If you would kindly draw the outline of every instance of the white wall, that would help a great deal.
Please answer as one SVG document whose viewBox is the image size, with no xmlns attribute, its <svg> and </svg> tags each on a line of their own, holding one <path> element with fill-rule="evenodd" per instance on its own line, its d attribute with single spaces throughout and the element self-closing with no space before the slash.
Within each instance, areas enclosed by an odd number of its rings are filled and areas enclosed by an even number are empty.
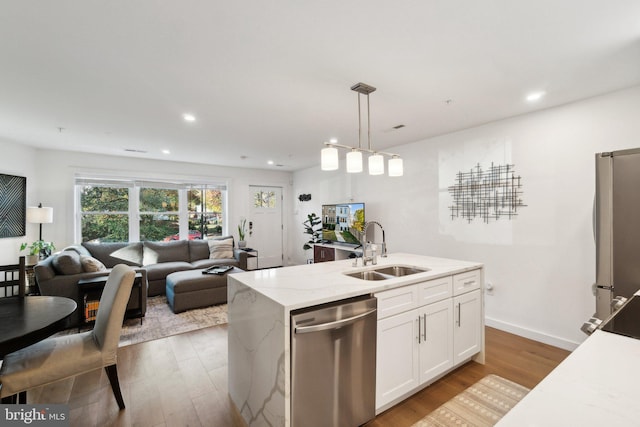
<svg viewBox="0 0 640 427">
<path fill-rule="evenodd" d="M 8 141 L 0 141 L 0 173 L 10 175 L 23 176 L 27 178 L 27 206 L 37 206 L 36 180 L 35 173 L 34 156 L 35 150 L 29 147 L 18 145 Z M 38 238 L 38 228 L 31 224 L 26 224 L 26 236 L 11 238 L 4 238 L 0 239 L 0 265 L 18 264 L 19 248 L 22 242 L 32 242 Z"/>
<path fill-rule="evenodd" d="M 301 248 L 305 238 L 300 224 L 311 211 L 320 214 L 320 205 L 351 200 L 366 202 L 366 219 L 380 221 L 385 228 L 389 250 L 485 262 L 486 280 L 494 285 L 493 294 L 486 297 L 487 324 L 569 349 L 575 348 L 585 337 L 578 328 L 596 309 L 591 289 L 595 276 L 595 249 L 592 232 L 592 207 L 594 192 L 594 153 L 640 146 L 640 121 L 636 118 L 640 107 L 640 86 L 631 89 L 434 138 L 394 148 L 404 159 L 405 175 L 399 178 L 363 175 L 347 176 L 343 166 L 336 172 L 323 172 L 317 167 L 294 173 L 294 213 L 291 240 L 291 260 L 302 263 L 306 257 Z M 486 169 L 492 162 L 499 164 L 512 163 L 523 184 L 523 201 L 527 206 L 521 209 L 517 219 L 493 221 L 487 224 L 477 219 L 470 224 L 461 219 L 451 220 L 447 207 L 452 203 L 447 187 L 454 184 L 455 172 L 469 170 L 479 162 Z M 301 193 L 312 193 L 311 202 L 299 202 L 296 196 Z"/>
<path fill-rule="evenodd" d="M 248 216 L 249 197 L 249 185 L 278 186 L 283 188 L 284 204 L 283 209 L 285 238 L 289 232 L 289 212 L 291 212 L 291 173 L 287 172 L 223 167 L 199 164 L 141 159 L 50 150 L 31 149 L 15 144 L 6 144 L 6 149 L 11 151 L 12 155 L 5 158 L 1 161 L 4 173 L 20 172 L 13 174 L 26 175 L 21 169 L 28 170 L 28 182 L 27 197 L 28 205 L 35 205 L 39 202 L 54 208 L 54 224 L 43 224 L 43 239 L 51 241 L 60 249 L 74 242 L 74 197 L 73 186 L 75 173 L 91 173 L 144 178 L 177 179 L 213 179 L 226 181 L 228 185 L 228 220 L 229 232 L 237 237 L 237 225 L 241 217 Z M 19 239 L 0 239 L 0 248 L 4 249 L 2 255 L 8 260 L 18 256 L 19 242 L 37 240 L 38 230 L 37 225 L 27 224 L 27 238 Z M 19 172 L 10 168 L 12 164 L 18 165 Z M 288 251 L 285 239 L 284 252 Z M 250 236 L 247 243 L 251 245 Z"/>
</svg>

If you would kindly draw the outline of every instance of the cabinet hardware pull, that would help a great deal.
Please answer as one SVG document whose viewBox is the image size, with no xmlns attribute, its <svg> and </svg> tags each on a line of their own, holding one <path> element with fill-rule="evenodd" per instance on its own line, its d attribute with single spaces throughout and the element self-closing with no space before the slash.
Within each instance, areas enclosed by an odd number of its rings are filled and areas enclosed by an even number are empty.
<svg viewBox="0 0 640 427">
<path fill-rule="evenodd" d="M 426 330 L 426 314 L 427 313 L 423 314 L 423 341 L 425 342 L 427 341 Z"/>
<path fill-rule="evenodd" d="M 462 304 L 458 303 L 457 324 L 458 327 L 462 326 L 461 325 L 461 305 Z"/>
<path fill-rule="evenodd" d="M 475 283 L 475 280 L 472 280 L 464 282 L 464 286 L 465 286 Z"/>
<path fill-rule="evenodd" d="M 420 321 L 419 316 L 416 320 L 417 326 L 417 341 L 419 345 L 421 343 L 420 336 Z"/>
</svg>

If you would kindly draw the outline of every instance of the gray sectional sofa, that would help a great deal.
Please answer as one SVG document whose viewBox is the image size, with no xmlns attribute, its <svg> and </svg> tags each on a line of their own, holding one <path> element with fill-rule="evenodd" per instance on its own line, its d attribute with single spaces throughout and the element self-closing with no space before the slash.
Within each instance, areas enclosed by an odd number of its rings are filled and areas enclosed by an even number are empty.
<svg viewBox="0 0 640 427">
<path fill-rule="evenodd" d="M 232 236 L 225 236 L 208 241 L 198 240 L 183 240 L 164 242 L 98 243 L 87 242 L 67 247 L 60 252 L 38 263 L 34 269 L 36 279 L 42 295 L 55 295 L 68 297 L 77 301 L 79 309 L 82 305 L 79 299 L 78 280 L 105 275 L 117 264 L 122 263 L 133 267 L 142 274 L 143 284 L 147 283 L 147 293 L 143 295 L 143 301 L 138 301 L 138 292 L 132 293 L 127 309 L 140 309 L 144 315 L 146 311 L 146 297 L 165 294 L 166 276 L 174 272 L 201 269 L 220 264 L 233 265 L 246 271 L 247 253 L 235 247 Z M 68 322 L 68 326 L 77 325 L 80 320 L 80 308 L 77 315 Z M 224 250 L 219 250 L 212 245 L 225 242 Z M 230 238 L 231 245 L 226 245 Z"/>
</svg>

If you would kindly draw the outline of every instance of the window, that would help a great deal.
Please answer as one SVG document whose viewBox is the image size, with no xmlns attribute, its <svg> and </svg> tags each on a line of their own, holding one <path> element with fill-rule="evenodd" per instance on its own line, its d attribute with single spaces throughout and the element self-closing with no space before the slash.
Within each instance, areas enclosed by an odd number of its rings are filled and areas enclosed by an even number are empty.
<svg viewBox="0 0 640 427">
<path fill-rule="evenodd" d="M 176 189 L 145 187 L 139 189 L 139 216 L 140 240 L 153 241 L 158 241 L 179 240 L 179 191 Z"/>
<path fill-rule="evenodd" d="M 191 240 L 223 235 L 225 231 L 225 216 L 226 185 L 217 184 L 194 184 L 129 180 L 125 179 L 121 180 L 77 177 L 75 182 L 77 206 L 76 225 L 76 241 L 84 241 L 116 242 L 121 241 L 166 241 L 184 239 Z"/>
<path fill-rule="evenodd" d="M 76 188 L 79 193 L 81 215 L 80 226 L 82 241 L 128 241 L 129 231 L 129 188 L 122 183 L 112 183 L 104 182 L 103 185 L 94 185 L 93 183 L 77 184 Z"/>
<path fill-rule="evenodd" d="M 191 187 L 187 193 L 188 203 L 189 225 L 189 239 L 198 239 L 202 236 L 211 237 L 222 235 L 223 227 L 222 192 L 218 189 L 212 188 L 207 188 L 207 186 Z"/>
</svg>

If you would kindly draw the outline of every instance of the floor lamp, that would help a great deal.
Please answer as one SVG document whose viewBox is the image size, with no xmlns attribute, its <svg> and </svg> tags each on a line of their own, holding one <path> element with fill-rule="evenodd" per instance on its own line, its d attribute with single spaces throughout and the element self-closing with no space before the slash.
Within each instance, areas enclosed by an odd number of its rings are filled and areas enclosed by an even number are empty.
<svg viewBox="0 0 640 427">
<path fill-rule="evenodd" d="M 39 224 L 39 240 L 42 240 L 42 223 L 53 223 L 53 207 L 43 207 L 41 202 L 37 207 L 27 207 L 26 215 L 26 219 L 28 223 L 34 223 Z"/>
</svg>

